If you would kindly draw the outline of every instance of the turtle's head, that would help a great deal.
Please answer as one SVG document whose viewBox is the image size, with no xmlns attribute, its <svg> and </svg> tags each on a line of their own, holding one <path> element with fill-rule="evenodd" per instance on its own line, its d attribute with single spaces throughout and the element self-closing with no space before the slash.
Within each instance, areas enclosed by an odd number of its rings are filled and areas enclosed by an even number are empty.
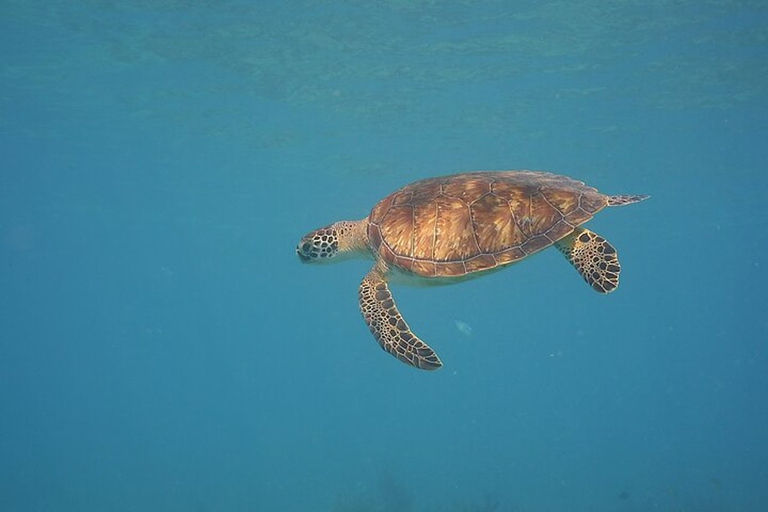
<svg viewBox="0 0 768 512">
<path fill-rule="evenodd" d="M 353 255 L 367 248 L 366 221 L 341 221 L 311 232 L 304 236 L 299 243 L 295 251 L 302 262 L 307 263 L 325 262 L 333 259 L 338 260 L 340 255 Z"/>
</svg>

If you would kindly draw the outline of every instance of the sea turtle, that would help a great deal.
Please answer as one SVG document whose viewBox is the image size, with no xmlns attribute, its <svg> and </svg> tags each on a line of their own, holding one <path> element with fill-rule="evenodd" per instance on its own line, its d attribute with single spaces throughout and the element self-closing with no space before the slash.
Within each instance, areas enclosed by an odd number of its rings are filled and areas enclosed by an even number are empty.
<svg viewBox="0 0 768 512">
<path fill-rule="evenodd" d="M 437 354 L 413 333 L 399 311 L 388 287 L 391 277 L 404 277 L 426 283 L 443 284 L 477 276 L 516 262 L 552 245 L 559 249 L 593 289 L 601 293 L 609 293 L 618 287 L 620 268 L 616 250 L 608 241 L 595 233 L 579 226 L 605 207 L 626 205 L 647 199 L 644 195 L 605 195 L 579 181 L 546 172 L 530 171 L 487 171 L 465 173 L 426 179 L 409 184 L 378 202 L 366 218 L 355 221 L 341 221 L 311 232 L 302 238 L 296 250 L 302 262 L 328 262 L 342 254 L 370 256 L 376 261 L 359 286 L 359 305 L 366 324 L 382 348 L 403 362 L 421 369 L 433 370 L 443 366 Z"/>
</svg>

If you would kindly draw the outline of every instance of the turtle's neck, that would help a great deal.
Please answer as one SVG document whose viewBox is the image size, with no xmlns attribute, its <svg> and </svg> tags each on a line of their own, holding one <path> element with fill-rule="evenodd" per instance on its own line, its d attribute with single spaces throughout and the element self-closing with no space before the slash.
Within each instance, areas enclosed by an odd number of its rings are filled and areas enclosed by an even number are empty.
<svg viewBox="0 0 768 512">
<path fill-rule="evenodd" d="M 341 221 L 334 224 L 339 240 L 339 252 L 356 254 L 362 256 L 370 256 L 371 250 L 368 241 L 367 226 L 368 228 L 368 218 L 352 221 Z"/>
</svg>

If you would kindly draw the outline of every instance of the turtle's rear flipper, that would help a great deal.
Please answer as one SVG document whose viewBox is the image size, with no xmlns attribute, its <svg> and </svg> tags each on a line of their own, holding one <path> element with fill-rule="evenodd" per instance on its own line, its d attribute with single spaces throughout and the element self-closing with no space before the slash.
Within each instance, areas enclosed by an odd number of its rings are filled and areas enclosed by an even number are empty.
<svg viewBox="0 0 768 512">
<path fill-rule="evenodd" d="M 651 196 L 645 195 L 616 195 L 612 196 L 609 196 L 607 206 L 622 206 L 642 201 L 647 199 Z"/>
<path fill-rule="evenodd" d="M 442 364 L 436 353 L 426 344 L 414 335 L 398 310 L 384 277 L 383 265 L 377 264 L 365 277 L 361 283 L 359 291 L 359 303 L 362 314 L 372 334 L 383 349 L 405 363 L 424 370 L 432 370 L 440 368 Z"/>
<path fill-rule="evenodd" d="M 615 248 L 604 238 L 595 233 L 583 228 L 577 228 L 569 235 L 554 244 L 559 249 L 593 289 L 602 293 L 610 293 L 618 287 L 619 281 L 620 266 Z"/>
</svg>

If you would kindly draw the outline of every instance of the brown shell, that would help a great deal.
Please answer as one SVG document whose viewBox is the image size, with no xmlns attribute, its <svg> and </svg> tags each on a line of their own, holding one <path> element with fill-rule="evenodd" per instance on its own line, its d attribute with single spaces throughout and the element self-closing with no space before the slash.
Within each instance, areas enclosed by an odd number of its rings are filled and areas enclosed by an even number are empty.
<svg viewBox="0 0 768 512">
<path fill-rule="evenodd" d="M 406 186 L 380 201 L 369 214 L 368 236 L 370 245 L 387 263 L 426 277 L 457 277 L 515 262 L 551 245 L 572 232 L 575 227 L 587 221 L 607 204 L 608 197 L 576 180 L 544 172 L 524 171 L 499 171 L 466 173 L 422 180 Z"/>
</svg>

